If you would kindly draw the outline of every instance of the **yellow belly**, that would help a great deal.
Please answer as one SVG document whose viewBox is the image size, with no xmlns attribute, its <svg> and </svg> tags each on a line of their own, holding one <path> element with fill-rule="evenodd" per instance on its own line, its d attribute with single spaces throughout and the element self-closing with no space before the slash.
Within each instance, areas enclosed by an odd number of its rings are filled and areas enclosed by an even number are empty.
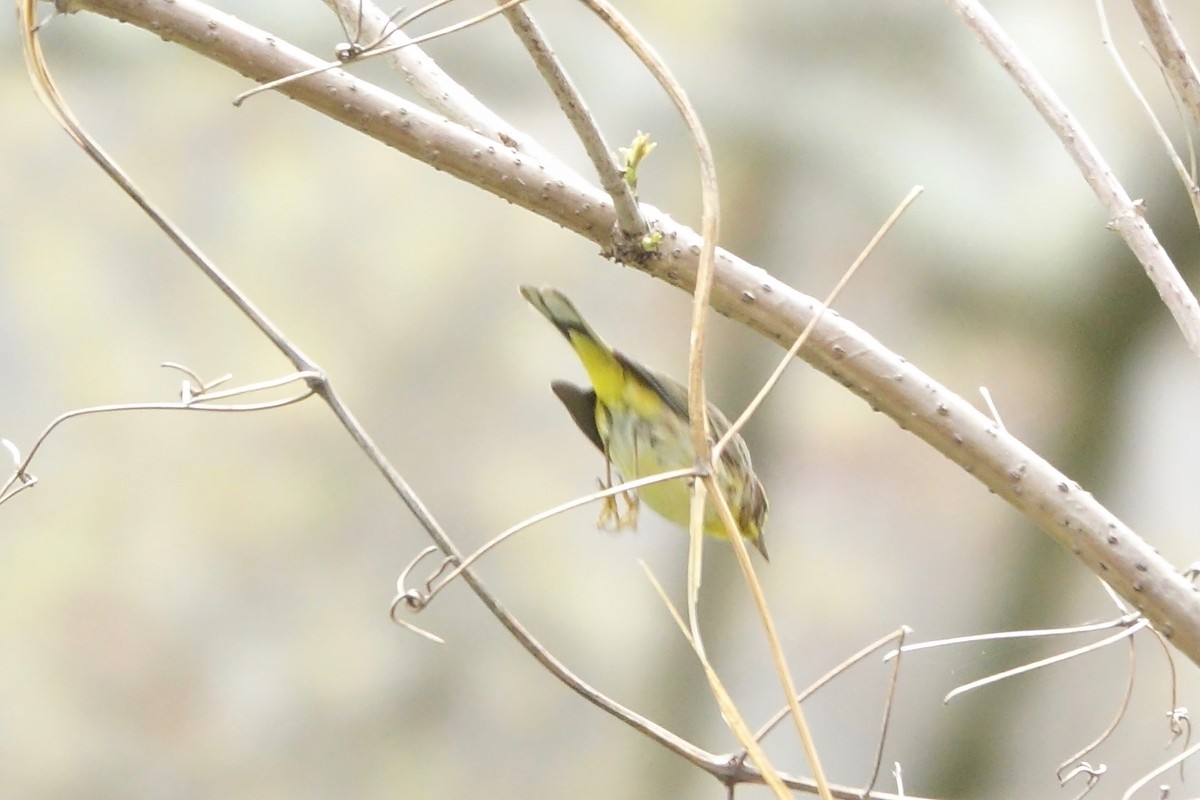
<svg viewBox="0 0 1200 800">
<path fill-rule="evenodd" d="M 695 460 L 688 427 L 675 417 L 665 414 L 652 422 L 629 412 L 614 411 L 597 404 L 597 428 L 606 445 L 611 462 L 624 480 L 632 480 L 682 468 L 694 467 Z M 646 505 L 665 518 L 687 528 L 690 517 L 690 478 L 677 478 L 641 487 L 639 497 Z M 704 529 L 707 533 L 724 538 L 727 534 L 710 500 L 706 505 Z M 736 495 L 730 492 L 729 477 L 722 464 L 717 470 L 718 484 L 731 503 L 736 503 Z"/>
</svg>

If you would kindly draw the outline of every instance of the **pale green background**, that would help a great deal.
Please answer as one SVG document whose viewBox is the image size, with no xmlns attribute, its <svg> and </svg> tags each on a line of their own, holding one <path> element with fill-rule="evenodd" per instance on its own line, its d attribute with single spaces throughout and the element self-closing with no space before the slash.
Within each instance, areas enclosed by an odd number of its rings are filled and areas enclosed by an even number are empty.
<svg viewBox="0 0 1200 800">
<path fill-rule="evenodd" d="M 33 467 L 41 483 L 0 510 L 0 796 L 51 798 L 721 798 L 722 787 L 564 690 L 524 654 L 461 586 L 446 592 L 418 621 L 449 641 L 439 648 L 390 625 L 385 614 L 397 572 L 428 540 L 318 401 L 296 407 L 258 415 L 128 414 L 75 420 L 52 436 Z M 840 311 L 949 386 L 978 402 L 977 386 L 988 385 L 1010 429 L 1086 486 L 1178 565 L 1196 559 L 1199 367 L 1053 136 L 949 9 L 940 2 L 659 2 L 624 5 L 689 90 L 712 135 L 725 197 L 724 244 L 801 290 L 822 296 L 902 196 L 917 182 L 928 190 L 841 300 Z M 554 283 L 573 297 L 602 334 L 643 361 L 682 376 L 690 311 L 685 294 L 600 259 L 595 246 L 274 95 L 231 106 L 248 81 L 132 27 L 82 15 L 54 20 L 43 37 L 53 70 L 79 117 L 135 178 L 329 376 L 461 548 L 593 487 L 602 464 L 546 388 L 552 378 L 582 376 L 565 344 L 517 295 L 518 283 Z M 832 382 L 796 363 L 747 432 L 772 500 L 770 565 L 761 575 L 800 685 L 887 631 L 908 623 L 920 639 L 1094 620 L 1114 613 L 1093 577 L 972 479 Z M 169 360 L 246 382 L 282 375 L 289 367 L 55 127 L 27 84 L 10 12 L 0 31 L 0 435 L 26 448 L 60 412 L 94 404 L 171 399 L 179 379 L 156 364 Z M 680 598 L 685 536 L 647 513 L 637 535 L 600 534 L 588 508 L 530 530 L 488 557 L 479 570 L 492 589 L 556 654 L 607 693 L 715 751 L 733 748 L 697 669 L 637 564 L 643 558 Z M 994 799 L 1055 793 L 1054 768 L 1109 723 L 1125 681 L 1122 646 L 941 705 L 951 687 L 1067 646 L 1007 642 L 918 654 L 906 663 L 885 762 L 901 761 L 909 793 Z M 1102 49 L 1092 3 L 995 2 L 995 10 L 1082 119 L 1189 276 L 1194 274 L 1196 228 L 1154 138 Z M 696 225 L 697 175 L 674 111 L 630 57 L 574 2 L 531 2 L 615 145 L 646 129 L 661 143 L 642 177 L 643 198 Z M 542 84 L 501 21 L 429 47 L 464 84 L 586 174 L 592 174 Z M 752 723 L 777 708 L 781 696 L 730 555 L 711 547 L 704 596 L 709 650 Z M 831 779 L 861 784 L 874 749 L 885 671 L 874 658 L 806 706 Z M 1111 769 L 1099 796 L 1114 796 L 1166 756 L 1168 687 L 1161 650 L 1144 639 L 1130 716 L 1099 760 Z M 730 412 L 744 404 L 781 354 L 746 331 L 718 319 L 710 352 L 712 396 Z M 229 10 L 319 53 L 344 37 L 316 2 L 233 6 Z M 1174 132 L 1178 125 L 1127 8 L 1111 4 L 1122 47 Z M 807 772 L 791 732 L 783 729 L 767 747 L 779 766 Z M 1196 705 L 1196 670 L 1180 658 L 1181 704 Z M 354 68 L 403 93 L 403 82 L 376 64 Z M 1200 22 L 1179 3 L 1185 33 L 1200 46 Z"/>
</svg>

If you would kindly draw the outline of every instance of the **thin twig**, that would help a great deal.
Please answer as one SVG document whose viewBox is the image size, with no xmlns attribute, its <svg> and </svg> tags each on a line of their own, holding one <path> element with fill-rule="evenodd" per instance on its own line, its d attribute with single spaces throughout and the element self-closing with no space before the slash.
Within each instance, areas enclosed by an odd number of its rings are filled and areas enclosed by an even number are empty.
<svg viewBox="0 0 1200 800">
<path fill-rule="evenodd" d="M 408 576 L 415 567 L 429 555 L 440 552 L 436 545 L 429 545 L 413 558 L 396 579 L 396 593 L 389 607 L 388 615 L 393 622 L 437 644 L 445 644 L 445 640 L 432 633 L 406 620 L 399 618 L 396 614 L 399 607 L 403 605 L 411 607 L 417 599 L 425 596 L 429 590 L 429 581 L 435 579 L 451 562 L 450 558 L 443 557 L 441 565 L 433 577 L 426 581 L 424 593 L 406 589 Z"/>
<path fill-rule="evenodd" d="M 918 185 L 913 188 L 884 222 L 843 275 L 812 318 L 781 360 L 774 371 L 747 406 L 713 448 L 713 458 L 718 460 L 721 452 L 728 443 L 745 425 L 781 378 L 784 372 L 804 345 L 826 312 L 851 280 L 859 268 L 874 251 L 882 239 L 923 191 L 923 187 Z"/>
<path fill-rule="evenodd" d="M 313 77 L 332 69 L 343 67 L 351 63 L 364 60 L 391 53 L 455 33 L 477 24 L 501 13 L 527 0 L 508 0 L 502 6 L 481 13 L 461 22 L 452 24 L 429 33 L 386 46 L 376 45 L 344 55 L 339 51 L 339 57 L 332 61 L 273 80 L 238 94 L 233 101 L 234 107 L 241 106 L 244 101 L 257 94 L 278 89 L 291 83 Z M 393 32 L 398 32 L 403 23 L 391 31 L 386 31 L 377 41 L 381 42 Z"/>
<path fill-rule="evenodd" d="M 1135 793 L 1156 777 L 1164 773 L 1176 764 L 1180 764 L 1200 750 L 1200 743 L 1197 743 L 1157 767 L 1129 786 L 1121 800 L 1130 800 Z"/>
<path fill-rule="evenodd" d="M 780 800 L 789 800 L 790 795 L 778 773 L 771 765 L 764 751 L 750 732 L 749 728 L 699 644 L 692 636 L 689 628 L 667 596 L 665 591 L 650 568 L 643 562 L 642 567 L 656 592 L 684 637 L 692 647 L 703 668 L 723 718 L 739 740 L 746 746 L 750 758 L 758 768 L 764 780 Z"/>
<path fill-rule="evenodd" d="M 900 671 L 901 659 L 897 657 L 891 671 L 880 728 L 878 743 L 870 777 L 863 790 L 863 797 L 868 796 L 872 791 L 877 780 L 882 763 Z M 902 649 L 904 638 L 912 631 L 906 626 L 902 626 L 897 633 Z"/>
<path fill-rule="evenodd" d="M 314 373 L 299 372 L 285 377 L 211 394 L 198 394 L 185 391 L 185 397 L 178 402 L 151 402 L 112 404 L 77 409 L 60 415 L 50 422 L 34 441 L 25 457 L 17 460 L 15 471 L 0 488 L 0 504 L 4 503 L 37 480 L 27 473 L 31 463 L 52 432 L 68 420 L 86 416 L 118 412 L 141 411 L 202 411 L 224 413 L 252 412 L 276 409 L 299 402 L 313 395 L 315 391 L 309 386 L 303 393 L 289 397 L 256 403 L 245 403 L 230 405 L 216 405 L 213 401 L 233 398 L 294 382 L 311 380 Z M 23 485 L 15 490 L 11 488 L 19 480 Z M 9 449 L 16 456 L 17 452 L 14 446 Z"/>
<path fill-rule="evenodd" d="M 1127 711 L 1131 700 L 1135 683 L 1136 667 L 1136 641 L 1132 638 L 1128 639 L 1129 649 L 1128 665 L 1126 687 L 1116 713 L 1112 721 L 1094 740 L 1072 756 L 1060 763 L 1055 774 L 1062 786 L 1071 778 L 1073 773 L 1064 776 L 1063 771 L 1069 766 L 1081 760 L 1106 741 L 1116 730 Z"/>
<path fill-rule="evenodd" d="M 1109 215 L 1108 227 L 1119 234 L 1136 257 L 1172 315 L 1190 350 L 1200 358 L 1200 304 L 1144 218 L 1144 204 L 1132 200 L 1099 150 L 1056 92 L 978 0 L 947 0 L 966 24 L 980 39 L 1035 107 L 1058 138 Z"/>
<path fill-rule="evenodd" d="M 912 652 L 955 645 L 997 641 L 1011 639 L 1042 638 L 1056 636 L 1073 635 L 1111 629 L 1116 627 L 1129 628 L 1141 618 L 1139 614 L 1128 614 L 1115 619 L 1091 624 L 1061 628 L 990 632 L 910 644 L 903 647 L 903 652 Z M 891 651 L 883 657 L 885 661 L 898 656 L 898 651 Z"/>
<path fill-rule="evenodd" d="M 411 591 L 402 591 L 408 606 L 415 611 L 422 610 L 440 592 L 464 571 L 493 549 L 514 535 L 532 526 L 565 512 L 607 497 L 611 497 L 657 483 L 693 475 L 694 471 L 690 468 L 682 468 L 626 482 L 562 503 L 532 516 L 494 536 L 469 555 L 440 581 L 422 594 L 413 595 Z"/>
<path fill-rule="evenodd" d="M 1150 52 L 1146 44 L 1141 42 L 1141 47 L 1147 54 L 1159 71 L 1171 97 L 1178 120 L 1180 129 L 1187 146 L 1187 172 L 1190 184 L 1197 184 L 1197 157 L 1196 146 L 1191 124 L 1184 108 L 1182 100 L 1171 83 L 1165 68 L 1154 53 Z"/>
<path fill-rule="evenodd" d="M 1101 649 L 1124 638 L 1132 636 L 1149 624 L 1143 618 L 1127 629 L 1094 643 L 992 675 L 976 681 L 961 685 L 950 692 L 943 698 L 943 703 L 949 703 L 952 699 L 975 689 L 1019 675 L 1056 664 Z"/>
<path fill-rule="evenodd" d="M 830 670 L 798 694 L 796 701 L 801 703 L 831 681 L 878 649 L 898 638 L 902 645 L 904 638 L 912 631 L 906 625 L 871 643 Z M 892 667 L 881 727 L 881 732 L 871 775 L 867 784 L 860 792 L 859 797 L 872 796 L 874 783 L 881 765 L 884 748 L 899 672 L 899 658 Z M 763 724 L 754 734 L 755 741 L 760 741 L 790 713 L 790 706 L 785 705 Z M 744 750 L 732 758 L 741 760 L 747 756 Z"/>
<path fill-rule="evenodd" d="M 802 702 L 854 665 L 893 640 L 901 638 L 911 632 L 907 627 L 901 627 L 859 650 L 828 671 L 797 695 L 797 702 Z M 773 730 L 788 714 L 790 709 L 785 705 L 769 718 L 755 733 L 754 738 L 760 740 Z"/>
<path fill-rule="evenodd" d="M 50 75 L 34 30 L 34 0 L 22 0 L 21 6 L 24 17 L 23 40 L 26 65 L 40 99 L 58 122 L 84 152 L 102 169 L 201 271 L 278 349 L 285 353 L 299 372 L 314 372 L 310 361 L 285 339 L 279 329 L 240 292 L 236 289 L 211 260 L 206 257 L 175 224 L 142 193 L 118 165 L 86 133 L 65 104 Z"/>
<path fill-rule="evenodd" d="M 387 53 L 386 61 L 421 98 L 440 115 L 494 142 L 500 142 L 543 163 L 554 166 L 556 172 L 575 175 L 573 171 L 532 138 L 502 118 L 446 73 L 419 47 L 407 47 Z M 369 0 L 322 0 L 342 20 L 355 19 L 361 32 L 376 40 L 388 32 L 391 16 Z M 388 38 L 397 40 L 405 38 L 402 32 Z"/>
<path fill-rule="evenodd" d="M 776 627 L 761 585 L 757 579 L 743 536 L 734 534 L 728 538 L 747 584 L 767 640 L 774 667 L 784 690 L 790 713 L 816 782 L 822 800 L 830 800 L 830 792 L 810 729 L 798 701 L 798 695 L 781 645 Z M 714 475 L 704 476 L 703 481 L 712 497 L 719 515 L 727 530 L 737 530 L 737 525 L 727 500 L 721 492 Z M 693 504 L 693 515 L 697 511 Z"/>
<path fill-rule="evenodd" d="M 1171 735 L 1166 747 L 1170 747 L 1182 736 L 1184 740 L 1183 745 L 1185 749 L 1189 746 L 1192 730 L 1189 712 L 1187 708 L 1181 707 L 1178 703 L 1178 675 L 1172 651 L 1163 637 L 1159 632 L 1151 628 L 1154 638 L 1163 650 L 1168 667 L 1170 688 L 1169 709 L 1166 714 Z M 1185 779 L 1185 763 L 1180 761 L 1180 781 Z"/>
<path fill-rule="evenodd" d="M 1007 431 L 1001 415 L 994 401 L 990 391 L 987 386 L 980 386 L 979 391 L 992 418 L 999 430 Z"/>
<path fill-rule="evenodd" d="M 1139 16 L 1151 43 L 1169 78 L 1175 93 L 1189 113 L 1193 128 L 1200 130 L 1200 74 L 1184 43 L 1171 19 L 1169 12 L 1163 0 L 1132 0 L 1132 5 Z"/>
<path fill-rule="evenodd" d="M 1107 773 L 1107 767 L 1104 763 L 1094 767 L 1089 763 L 1085 762 L 1078 765 L 1065 775 L 1060 777 L 1060 785 L 1064 786 L 1076 777 L 1082 775 L 1086 777 L 1086 783 L 1084 787 L 1072 800 L 1082 800 L 1098 783 L 1100 778 Z"/>
<path fill-rule="evenodd" d="M 559 106 L 575 131 L 597 173 L 601 185 L 611 198 L 617 220 L 617 230 L 627 241 L 641 238 L 649 230 L 642 216 L 632 189 L 625 180 L 613 154 L 587 104 L 546 39 L 545 35 L 524 5 L 508 9 L 505 16 L 557 100 Z"/>
<path fill-rule="evenodd" d="M 1177 152 L 1170 138 L 1128 69 L 1113 40 L 1103 0 L 1095 0 L 1104 45 L 1126 84 L 1141 106 L 1180 180 L 1183 185 L 1195 218 L 1200 222 L 1200 192 L 1193 176 Z"/>
<path fill-rule="evenodd" d="M 704 668 L 719 702 L 721 689 L 705 653 L 697 609 L 702 572 L 703 530 L 707 490 L 711 488 L 706 477 L 711 471 L 711 460 L 706 396 L 704 388 L 703 360 L 705 325 L 719 225 L 719 201 L 715 165 L 703 127 L 685 92 L 653 48 L 627 20 L 606 0 L 584 0 L 585 4 L 624 42 L 657 81 L 681 116 L 690 135 L 700 164 L 702 214 L 701 241 L 691 329 L 688 377 L 688 411 L 696 474 L 706 480 L 693 480 L 691 484 L 687 581 L 688 636 Z M 765 760 L 755 762 L 758 768 L 781 793 L 782 786 Z M 741 727 L 733 723 L 741 715 L 734 708 L 725 717 L 734 733 L 740 735 Z M 725 524 L 730 539 L 740 539 L 737 526 Z M 820 786 L 824 782 L 818 765 L 813 772 Z M 744 742 L 753 756 L 760 752 L 751 742 Z"/>
</svg>

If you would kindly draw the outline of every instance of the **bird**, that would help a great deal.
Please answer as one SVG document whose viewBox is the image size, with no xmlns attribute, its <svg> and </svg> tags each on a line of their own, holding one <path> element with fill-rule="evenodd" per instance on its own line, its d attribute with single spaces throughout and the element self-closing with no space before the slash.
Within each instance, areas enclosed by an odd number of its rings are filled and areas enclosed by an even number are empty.
<svg viewBox="0 0 1200 800">
<path fill-rule="evenodd" d="M 522 285 L 519 293 L 565 337 L 583 365 L 591 385 L 589 389 L 556 379 L 550 386 L 581 431 L 604 454 L 607 466 L 614 467 L 625 482 L 696 465 L 689 424 L 687 389 L 677 381 L 652 370 L 609 346 L 590 326 L 567 297 L 555 288 Z M 763 530 L 769 506 L 765 489 L 753 469 L 749 449 L 740 435 L 734 434 L 713 467 L 718 487 L 728 502 L 742 536 L 769 561 Z M 637 496 L 662 517 L 686 527 L 690 517 L 690 478 L 684 477 L 642 486 L 630 503 L 630 512 L 626 518 L 614 512 L 615 505 L 607 506 L 600 523 L 616 517 L 617 527 L 636 526 Z M 725 434 L 731 424 L 711 402 L 707 406 L 710 444 Z M 704 532 L 725 540 L 727 531 L 709 497 L 703 521 Z"/>
</svg>

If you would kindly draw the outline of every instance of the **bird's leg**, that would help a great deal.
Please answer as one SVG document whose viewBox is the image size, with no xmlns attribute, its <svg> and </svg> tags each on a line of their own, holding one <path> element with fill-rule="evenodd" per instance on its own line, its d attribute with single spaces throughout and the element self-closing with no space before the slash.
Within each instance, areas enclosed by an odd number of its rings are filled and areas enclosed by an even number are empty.
<svg viewBox="0 0 1200 800">
<path fill-rule="evenodd" d="M 624 491 L 621 496 L 624 498 L 627 508 L 624 516 L 618 516 L 618 529 L 626 528 L 632 530 L 637 529 L 638 516 L 640 508 L 640 495 L 638 490 Z M 635 439 L 634 454 L 634 464 L 638 463 L 636 458 L 637 452 L 636 440 Z"/>
<path fill-rule="evenodd" d="M 635 490 L 608 496 L 603 499 L 601 510 L 597 523 L 598 528 L 617 531 L 636 528 L 639 508 L 639 496 Z M 599 481 L 601 491 L 610 488 L 614 485 L 614 479 L 611 461 L 606 455 L 606 477 Z M 623 499 L 626 504 L 626 510 L 623 514 L 619 507 L 618 499 Z"/>
</svg>

